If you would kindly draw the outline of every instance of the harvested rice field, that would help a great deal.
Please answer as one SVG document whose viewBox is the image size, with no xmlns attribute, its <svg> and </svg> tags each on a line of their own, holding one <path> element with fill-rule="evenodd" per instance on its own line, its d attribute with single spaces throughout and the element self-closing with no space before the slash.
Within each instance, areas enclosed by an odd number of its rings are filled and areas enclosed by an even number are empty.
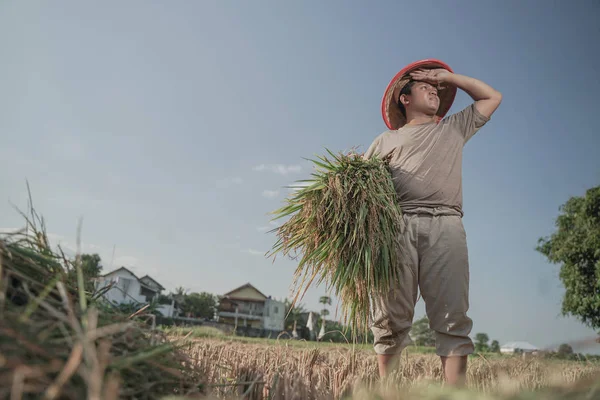
<svg viewBox="0 0 600 400">
<path fill-rule="evenodd" d="M 222 399 L 315 399 L 319 400 L 344 398 L 351 399 L 600 399 L 600 364 L 592 362 L 552 361 L 535 358 L 526 359 L 516 356 L 497 356 L 490 358 L 475 355 L 470 359 L 467 389 L 455 391 L 441 384 L 442 371 L 439 359 L 433 354 L 405 351 L 398 372 L 384 382 L 378 380 L 376 359 L 374 353 L 363 346 L 357 349 L 347 345 L 326 345 L 312 346 L 308 343 L 300 344 L 288 341 L 269 341 L 203 337 L 189 340 L 185 350 L 196 368 L 205 379 L 205 386 L 207 398 Z"/>
</svg>

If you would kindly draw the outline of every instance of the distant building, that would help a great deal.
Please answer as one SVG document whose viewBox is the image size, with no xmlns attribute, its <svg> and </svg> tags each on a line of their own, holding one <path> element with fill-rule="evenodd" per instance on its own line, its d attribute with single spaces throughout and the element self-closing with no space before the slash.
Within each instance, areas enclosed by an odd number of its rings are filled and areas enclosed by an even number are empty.
<svg viewBox="0 0 600 400">
<path fill-rule="evenodd" d="M 504 354 L 514 354 L 529 353 L 533 353 L 539 351 L 537 347 L 527 342 L 519 341 L 514 342 L 510 342 L 505 344 L 500 348 L 500 352 Z"/>
<path fill-rule="evenodd" d="M 148 302 L 148 298 L 153 298 L 158 296 L 165 288 L 158 282 L 148 275 L 139 278 L 139 279 L 141 285 L 141 289 L 140 294 L 146 298 Z"/>
<path fill-rule="evenodd" d="M 248 283 L 218 297 L 220 298 L 219 306 L 217 314 L 219 322 L 240 327 L 260 329 L 270 331 L 283 331 L 286 311 L 284 303 L 271 299 L 271 297 L 265 295 L 249 283 Z"/>
<path fill-rule="evenodd" d="M 165 288 L 157 281 L 148 275 L 138 278 L 135 274 L 125 267 L 122 267 L 94 279 L 96 290 L 100 290 L 112 285 L 112 287 L 103 294 L 103 298 L 114 304 L 139 304 L 140 306 L 149 303 L 157 298 Z M 169 317 L 173 316 L 175 309 L 174 304 L 169 305 L 161 305 L 157 308 L 164 316 Z"/>
</svg>

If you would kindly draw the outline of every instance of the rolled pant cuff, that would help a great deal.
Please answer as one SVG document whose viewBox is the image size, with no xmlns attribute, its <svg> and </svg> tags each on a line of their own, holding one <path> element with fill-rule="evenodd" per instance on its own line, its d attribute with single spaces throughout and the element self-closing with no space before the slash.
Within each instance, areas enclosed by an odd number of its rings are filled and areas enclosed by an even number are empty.
<svg viewBox="0 0 600 400">
<path fill-rule="evenodd" d="M 401 354 L 403 350 L 408 346 L 403 344 L 398 345 L 394 345 L 376 344 L 374 347 L 375 353 L 378 355 L 397 355 Z"/>
<path fill-rule="evenodd" d="M 436 347 L 436 354 L 441 357 L 465 356 L 469 355 L 474 353 L 474 346 L 471 344 L 467 344 L 452 348 Z"/>
</svg>

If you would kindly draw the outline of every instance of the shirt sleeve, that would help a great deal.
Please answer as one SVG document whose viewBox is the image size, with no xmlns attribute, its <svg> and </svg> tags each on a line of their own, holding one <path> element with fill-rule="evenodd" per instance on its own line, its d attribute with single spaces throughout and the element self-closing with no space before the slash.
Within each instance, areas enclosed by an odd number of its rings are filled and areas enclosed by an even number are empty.
<svg viewBox="0 0 600 400">
<path fill-rule="evenodd" d="M 374 156 L 380 154 L 381 150 L 381 136 L 378 136 L 372 143 L 367 150 L 363 155 L 363 160 L 368 160 Z"/>
<path fill-rule="evenodd" d="M 473 137 L 478 131 L 482 127 L 491 119 L 481 114 L 477 109 L 474 102 L 461 111 L 452 115 L 447 118 L 447 123 L 453 125 L 462 133 L 465 143 Z"/>
</svg>

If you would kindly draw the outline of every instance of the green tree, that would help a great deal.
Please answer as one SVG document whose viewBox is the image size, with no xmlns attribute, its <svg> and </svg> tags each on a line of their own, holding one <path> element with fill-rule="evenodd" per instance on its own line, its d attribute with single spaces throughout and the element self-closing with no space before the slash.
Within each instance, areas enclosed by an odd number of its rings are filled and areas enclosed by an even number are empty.
<svg viewBox="0 0 600 400">
<path fill-rule="evenodd" d="M 328 296 L 321 296 L 319 300 L 319 303 L 323 304 L 323 308 L 320 313 L 321 317 L 322 330 L 323 329 L 327 330 L 326 329 L 326 318 L 329 314 L 329 310 L 327 309 L 327 305 L 331 305 L 331 298 Z"/>
<path fill-rule="evenodd" d="M 586 191 L 585 196 L 571 198 L 559 208 L 560 213 L 555 222 L 556 230 L 550 237 L 540 238 L 536 249 L 552 263 L 561 265 L 559 276 L 566 290 L 562 302 L 562 314 L 575 317 L 588 326 L 594 329 L 600 328 L 600 185 Z"/>
<path fill-rule="evenodd" d="M 81 254 L 80 259 L 80 265 L 82 270 L 84 281 L 84 287 L 87 292 L 94 292 L 94 283 L 93 278 L 99 277 L 103 268 L 101 261 L 101 257 L 97 254 Z M 69 271 L 68 276 L 69 281 L 76 285 L 77 282 L 77 273 L 75 268 L 76 264 L 76 260 L 72 260 L 73 269 Z"/>
<path fill-rule="evenodd" d="M 185 296 L 182 307 L 185 313 L 196 318 L 204 318 L 213 319 L 217 306 L 217 301 L 216 296 L 206 292 L 197 293 L 195 292 Z"/>
<path fill-rule="evenodd" d="M 326 335 L 320 340 L 327 341 L 337 343 L 346 343 L 346 337 L 350 342 L 350 336 L 348 330 L 349 329 L 338 322 L 334 321 L 330 321 L 327 328 Z"/>
<path fill-rule="evenodd" d="M 84 276 L 93 277 L 98 277 L 102 271 L 103 267 L 101 263 L 101 257 L 97 254 L 81 254 L 81 265 Z"/>
<path fill-rule="evenodd" d="M 490 349 L 488 344 L 489 340 L 489 336 L 485 333 L 477 333 L 475 337 L 475 350 L 478 352 L 486 352 Z"/>
<path fill-rule="evenodd" d="M 497 340 L 493 340 L 490 346 L 490 347 L 489 351 L 493 353 L 500 353 L 500 346 L 498 341 Z"/>
<path fill-rule="evenodd" d="M 176 288 L 174 293 L 172 294 L 175 299 L 176 299 L 177 302 L 177 299 L 183 301 L 183 299 L 187 294 L 188 290 L 180 286 Z"/>
<path fill-rule="evenodd" d="M 563 358 L 567 358 L 574 354 L 573 348 L 568 344 L 564 343 L 560 345 L 557 352 L 560 357 Z"/>
<path fill-rule="evenodd" d="M 185 313 L 185 299 L 187 295 L 188 290 L 180 286 L 175 289 L 175 292 L 170 293 L 169 296 L 173 299 L 175 300 L 176 305 L 181 311 Z"/>
<path fill-rule="evenodd" d="M 425 316 L 420 319 L 414 322 L 411 329 L 409 335 L 416 346 L 424 346 L 431 347 L 435 346 L 435 333 L 430 327 L 428 318 Z"/>
<path fill-rule="evenodd" d="M 329 305 L 331 305 L 331 298 L 328 296 L 321 296 L 319 300 L 319 303 L 323 304 L 324 308 L 322 309 L 320 313 L 323 320 L 324 321 L 325 321 L 325 317 L 329 315 L 329 311 L 326 306 Z"/>
<path fill-rule="evenodd" d="M 172 300 L 172 295 L 159 294 L 159 295 L 157 299 L 158 304 L 164 305 L 168 305 L 171 304 Z"/>
<path fill-rule="evenodd" d="M 324 306 L 331 305 L 331 298 L 328 296 L 321 296 L 319 300 L 319 303 L 323 304 Z"/>
<path fill-rule="evenodd" d="M 294 324 L 301 326 L 305 326 L 307 322 L 306 308 L 305 308 L 304 304 L 297 304 L 292 308 L 290 299 L 284 299 L 286 316 L 285 319 L 285 329 L 290 331 L 294 329 Z"/>
</svg>

